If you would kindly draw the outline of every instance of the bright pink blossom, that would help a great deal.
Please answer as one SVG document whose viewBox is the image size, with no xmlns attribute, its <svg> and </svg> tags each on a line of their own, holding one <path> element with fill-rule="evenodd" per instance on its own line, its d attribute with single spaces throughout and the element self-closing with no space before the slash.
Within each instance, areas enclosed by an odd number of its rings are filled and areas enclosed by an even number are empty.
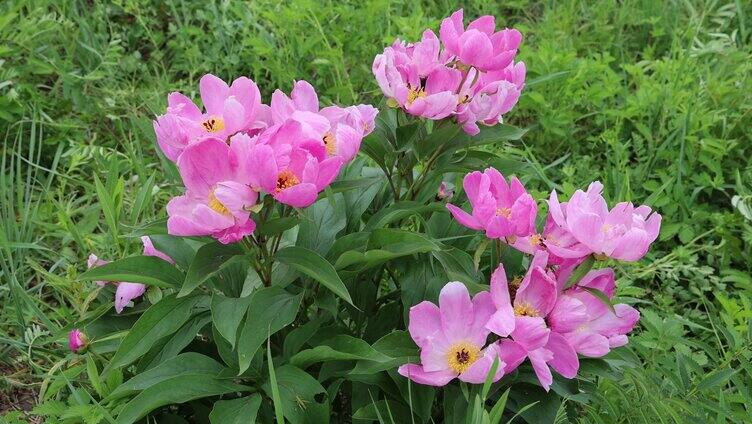
<svg viewBox="0 0 752 424">
<path fill-rule="evenodd" d="M 83 332 L 78 329 L 74 329 L 69 332 L 68 338 L 68 342 L 69 348 L 74 353 L 86 347 L 87 343 L 87 339 Z"/>
<path fill-rule="evenodd" d="M 408 112 L 413 115 L 436 120 L 448 117 L 454 113 L 459 101 L 458 92 L 463 76 L 460 70 L 446 66 L 447 56 L 440 53 L 440 42 L 432 30 L 426 30 L 421 41 L 413 44 L 404 44 L 398 40 L 392 46 L 385 49 L 383 53 L 376 56 L 373 63 L 372 70 L 384 95 Z"/>
<path fill-rule="evenodd" d="M 460 93 L 460 103 L 457 109 L 457 121 L 462 125 L 465 132 L 471 135 L 479 134 L 478 122 L 489 127 L 502 122 L 502 116 L 511 110 L 517 102 L 524 86 L 525 74 L 525 65 L 521 61 L 516 64 L 512 64 L 506 69 L 481 75 L 477 83 L 470 85 L 475 79 L 477 70 L 471 69 L 466 79 L 467 83 Z"/>
<path fill-rule="evenodd" d="M 511 242 L 515 241 L 517 237 L 529 236 L 535 232 L 535 221 L 537 213 L 537 205 L 533 198 L 526 192 L 524 187 L 516 177 L 512 177 L 508 185 L 503 175 L 493 168 L 487 168 L 483 173 L 476 171 L 467 174 L 464 179 L 463 185 L 472 209 L 471 215 L 454 205 L 447 203 L 447 207 L 458 222 L 466 227 L 477 230 L 485 230 L 486 236 L 493 239 L 506 238 Z"/>
<path fill-rule="evenodd" d="M 238 162 L 249 171 L 242 173 L 248 176 L 250 187 L 256 191 L 263 191 L 273 196 L 277 201 L 298 208 L 307 207 L 315 201 L 319 193 L 335 179 L 343 163 L 342 159 L 338 156 L 327 157 L 324 145 L 320 141 L 310 139 L 300 122 L 289 120 L 282 124 L 270 129 L 255 140 L 242 135 L 233 138 L 232 147 L 238 151 Z"/>
<path fill-rule="evenodd" d="M 443 386 L 455 378 L 471 383 L 483 383 L 495 359 L 499 356 L 499 367 L 493 379 L 495 382 L 511 369 L 506 366 L 507 361 L 518 365 L 524 357 L 524 352 L 517 348 L 506 350 L 502 344 L 494 343 L 486 347 L 486 341 L 489 331 L 484 327 L 494 308 L 488 292 L 479 292 L 472 300 L 464 284 L 457 282 L 450 282 L 441 290 L 438 306 L 426 300 L 412 307 L 409 314 L 409 333 L 420 349 L 421 364 L 406 364 L 399 367 L 399 373 L 418 383 L 435 386 Z"/>
<path fill-rule="evenodd" d="M 378 110 L 369 105 L 360 105 L 347 107 L 331 106 L 320 109 L 318 97 L 313 87 L 307 81 L 296 81 L 289 97 L 278 89 L 273 93 L 271 103 L 271 115 L 273 124 L 284 124 L 286 120 L 293 119 L 301 123 L 306 136 L 319 141 L 323 143 L 328 156 L 338 156 L 345 162 L 352 160 L 358 152 L 363 137 L 369 134 L 374 129 L 374 121 Z"/>
<path fill-rule="evenodd" d="M 584 288 L 598 290 L 611 300 L 614 296 L 615 288 L 614 272 L 610 267 L 589 272 L 577 285 L 563 293 L 561 297 L 565 299 L 573 299 L 581 303 L 584 308 L 584 317 L 561 331 L 568 341 L 579 354 L 591 357 L 600 357 L 605 355 L 613 348 L 625 345 L 628 341 L 627 334 L 632 331 L 640 316 L 639 312 L 631 306 L 624 304 L 615 304 L 613 311 L 603 301 Z"/>
<path fill-rule="evenodd" d="M 268 107 L 261 104 L 260 91 L 253 81 L 244 77 L 237 78 L 230 87 L 222 79 L 210 74 L 202 76 L 199 84 L 202 102 L 205 109 L 203 113 L 189 98 L 180 93 L 174 92 L 168 96 L 168 105 L 166 114 L 157 117 L 153 124 L 159 145 L 163 152 L 170 160 L 176 161 L 186 146 L 209 137 L 225 140 L 236 133 L 246 131 L 255 131 L 266 126 L 268 117 Z"/>
<path fill-rule="evenodd" d="M 494 17 L 489 15 L 483 16 L 471 22 L 465 30 L 463 20 L 463 10 L 461 9 L 442 21 L 440 32 L 441 40 L 449 53 L 453 55 L 462 65 L 474 67 L 482 71 L 491 71 L 504 69 L 511 63 L 515 56 L 522 39 L 521 33 L 514 29 L 504 29 L 496 32 Z"/>
<path fill-rule="evenodd" d="M 565 248 L 555 241 L 547 240 L 546 247 L 557 256 L 568 258 L 583 256 L 592 253 L 599 256 L 608 257 L 624 261 L 637 261 L 645 255 L 653 241 L 658 237 L 662 217 L 645 205 L 635 208 L 632 203 L 625 202 L 619 203 L 610 211 L 602 195 L 603 185 L 597 181 L 590 184 L 586 193 L 579 189 L 566 203 L 559 203 L 556 192 L 552 191 L 549 203 L 549 213 L 556 227 L 572 237 L 577 242 Z"/>
<path fill-rule="evenodd" d="M 188 146 L 180 156 L 177 163 L 186 190 L 186 194 L 172 198 L 167 206 L 168 218 L 167 225 L 169 234 L 183 236 L 197 236 L 210 235 L 223 243 L 232 243 L 251 233 L 255 228 L 255 223 L 250 217 L 250 208 L 256 204 L 258 195 L 247 184 L 252 176 L 238 173 L 237 161 L 231 148 L 222 140 L 211 138 Z"/>
</svg>

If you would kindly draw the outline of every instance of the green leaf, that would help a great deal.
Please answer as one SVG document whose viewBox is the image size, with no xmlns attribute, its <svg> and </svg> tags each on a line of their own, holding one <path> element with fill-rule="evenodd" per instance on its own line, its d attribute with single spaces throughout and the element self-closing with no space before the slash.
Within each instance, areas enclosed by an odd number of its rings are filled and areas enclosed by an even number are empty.
<svg viewBox="0 0 752 424">
<path fill-rule="evenodd" d="M 732 368 L 725 368 L 727 369 L 718 370 L 706 375 L 701 382 L 697 386 L 698 391 L 702 391 L 718 387 L 726 383 L 731 376 L 736 373 L 736 370 Z"/>
<path fill-rule="evenodd" d="M 209 416 L 210 424 L 246 424 L 256 422 L 258 411 L 261 405 L 262 399 L 258 392 L 246 397 L 229 400 L 222 400 L 215 402 L 212 410 Z"/>
<path fill-rule="evenodd" d="M 431 212 L 444 211 L 445 207 L 441 204 L 437 203 L 431 203 L 427 205 L 413 201 L 401 201 L 379 211 L 370 218 L 365 227 L 365 230 L 371 230 L 384 227 L 393 222 L 399 221 L 409 216 Z"/>
<path fill-rule="evenodd" d="M 595 262 L 595 259 L 593 255 L 589 255 L 585 260 L 577 266 L 568 279 L 564 289 L 567 289 L 573 286 L 581 280 L 592 268 Z"/>
<path fill-rule="evenodd" d="M 146 284 L 161 287 L 179 287 L 184 279 L 183 273 L 169 263 L 159 258 L 152 256 L 133 256 L 113 261 L 103 265 L 91 268 L 79 276 L 79 279 L 86 280 L 123 281 Z"/>
<path fill-rule="evenodd" d="M 237 330 L 249 307 L 252 297 L 248 296 L 239 298 L 229 298 L 215 292 L 212 296 L 211 306 L 212 322 L 217 330 L 230 344 L 234 349 Z"/>
<path fill-rule="evenodd" d="M 132 424 L 150 412 L 164 405 L 184 403 L 196 399 L 249 390 L 247 386 L 237 384 L 227 379 L 222 379 L 205 375 L 179 375 L 160 382 L 151 386 L 140 393 L 124 406 L 117 418 L 116 424 Z"/>
<path fill-rule="evenodd" d="M 298 311 L 303 294 L 293 295 L 278 287 L 273 286 L 260 289 L 251 294 L 251 299 L 245 321 L 239 337 L 237 346 L 239 365 L 239 374 L 243 372 L 248 368 L 253 357 L 258 349 L 266 339 L 268 334 L 273 334 L 285 327 L 293 322 Z"/>
<path fill-rule="evenodd" d="M 135 376 L 119 386 L 109 395 L 108 400 L 116 399 L 130 394 L 135 392 L 144 390 L 163 381 L 180 376 L 186 376 L 190 375 L 199 376 L 204 376 L 211 378 L 218 376 L 225 367 L 213 359 L 198 353 L 192 352 L 186 352 L 178 355 L 149 370 Z"/>
<path fill-rule="evenodd" d="M 202 283 L 223 269 L 234 258 L 244 253 L 241 247 L 237 244 L 222 244 L 218 242 L 211 242 L 198 249 L 190 265 L 179 293 L 177 297 L 182 297 L 189 294 Z"/>
<path fill-rule="evenodd" d="M 300 223 L 300 219 L 297 217 L 280 217 L 267 221 L 263 221 L 258 224 L 255 230 L 255 234 L 271 236 L 280 234 L 289 229 L 294 227 Z"/>
<path fill-rule="evenodd" d="M 338 275 L 334 267 L 328 261 L 312 250 L 297 246 L 291 246 L 278 251 L 276 255 L 276 259 L 283 263 L 312 278 L 320 283 L 330 290 L 336 295 L 343 299 L 352 305 L 353 303 L 350 295 L 346 287 Z"/>
<path fill-rule="evenodd" d="M 306 372 L 291 365 L 285 365 L 276 368 L 274 372 L 284 415 L 292 424 L 305 423 L 323 423 L 329 421 L 329 412 L 328 403 L 320 403 L 316 401 L 315 396 L 326 392 L 319 382 Z M 272 387 L 268 381 L 261 388 L 271 397 L 272 395 Z"/>
<path fill-rule="evenodd" d="M 157 234 L 148 236 L 156 249 L 164 253 L 170 257 L 179 265 L 185 269 L 189 266 L 195 255 L 197 249 L 196 246 L 197 242 L 183 237 L 174 236 L 167 234 Z"/>
<path fill-rule="evenodd" d="M 347 219 L 345 208 L 346 203 L 342 194 L 338 193 L 319 200 L 315 203 L 303 211 L 303 218 L 300 223 L 296 245 L 316 251 L 321 255 L 325 255 L 332 246 L 338 233 L 345 228 Z"/>
<path fill-rule="evenodd" d="M 267 361 L 269 376 L 269 380 L 268 384 L 271 391 L 271 396 L 273 403 L 276 421 L 279 423 L 284 423 L 284 408 L 281 401 L 279 387 L 277 383 L 276 375 L 270 345 L 270 338 L 267 338 Z"/>
<path fill-rule="evenodd" d="M 321 343 L 317 346 L 311 349 L 304 350 L 294 355 L 290 360 L 291 364 L 303 369 L 315 363 L 342 360 L 366 360 L 378 362 L 385 362 L 389 361 L 393 358 L 383 354 L 372 347 L 368 343 L 363 340 L 346 335 L 338 335 Z"/>
<path fill-rule="evenodd" d="M 172 295 L 162 299 L 159 303 L 148 308 L 138 319 L 121 343 L 117 351 L 110 362 L 107 368 L 118 368 L 129 364 L 137 360 L 162 338 L 174 333 L 195 313 L 194 309 L 200 301 L 207 299 L 203 296 L 195 296 L 183 298 L 177 298 Z"/>
</svg>

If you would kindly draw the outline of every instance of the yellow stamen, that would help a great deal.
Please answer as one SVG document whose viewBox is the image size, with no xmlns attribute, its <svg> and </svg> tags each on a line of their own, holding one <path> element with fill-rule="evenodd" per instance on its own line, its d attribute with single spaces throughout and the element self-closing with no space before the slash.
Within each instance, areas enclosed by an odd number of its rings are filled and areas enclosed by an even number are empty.
<svg viewBox="0 0 752 424">
<path fill-rule="evenodd" d="M 416 100 L 419 98 L 423 98 L 427 96 L 427 94 L 425 90 L 425 88 L 419 87 L 416 88 L 410 87 L 408 93 L 407 104 L 411 104 Z"/>
<path fill-rule="evenodd" d="M 325 145 L 326 149 L 328 155 L 333 156 L 336 154 L 336 139 L 333 133 L 331 132 L 327 132 L 323 137 L 323 141 Z"/>
<path fill-rule="evenodd" d="M 543 239 L 541 235 L 539 234 L 535 234 L 530 237 L 530 242 L 531 246 L 536 246 L 540 245 Z"/>
<path fill-rule="evenodd" d="M 224 122 L 221 118 L 214 116 L 209 117 L 209 118 L 202 122 L 202 125 L 206 131 L 211 133 L 220 131 L 225 128 Z"/>
<path fill-rule="evenodd" d="M 230 212 L 225 205 L 220 202 L 214 193 L 214 191 L 210 191 L 209 197 L 208 206 L 213 210 L 221 214 L 226 215 L 230 215 Z"/>
<path fill-rule="evenodd" d="M 480 357 L 480 349 L 472 343 L 466 342 L 459 342 L 461 343 L 456 343 L 451 346 L 447 353 L 447 361 L 450 368 L 457 373 L 462 373 L 474 363 Z"/>
<path fill-rule="evenodd" d="M 291 171 L 286 169 L 279 173 L 277 181 L 276 192 L 278 193 L 283 190 L 294 186 L 300 183 L 299 178 Z"/>
<path fill-rule="evenodd" d="M 514 306 L 514 312 L 516 316 L 521 316 L 538 317 L 539 313 L 529 302 L 523 302 Z"/>
<path fill-rule="evenodd" d="M 502 216 L 508 219 L 511 219 L 511 209 L 509 208 L 504 208 L 506 207 L 502 208 L 497 208 L 496 211 L 496 215 L 498 216 Z"/>
</svg>

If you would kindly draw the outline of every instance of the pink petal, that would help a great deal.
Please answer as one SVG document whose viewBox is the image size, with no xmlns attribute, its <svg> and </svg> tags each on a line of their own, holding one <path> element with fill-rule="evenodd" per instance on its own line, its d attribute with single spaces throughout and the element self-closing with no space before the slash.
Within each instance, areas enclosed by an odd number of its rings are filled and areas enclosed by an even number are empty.
<svg viewBox="0 0 752 424">
<path fill-rule="evenodd" d="M 200 80 L 199 86 L 200 86 L 201 99 L 208 114 L 220 116 L 224 108 L 224 103 L 229 94 L 229 87 L 223 80 L 211 74 L 205 74 Z"/>
<path fill-rule="evenodd" d="M 431 372 L 426 372 L 419 364 L 406 364 L 399 367 L 398 370 L 399 374 L 417 383 L 427 385 L 440 387 L 447 384 L 458 375 L 451 370 L 446 370 Z"/>
<path fill-rule="evenodd" d="M 449 340 L 463 340 L 473 335 L 470 332 L 470 325 L 474 319 L 473 304 L 467 289 L 464 284 L 457 282 L 448 282 L 442 289 L 439 296 L 439 304 L 441 319 L 441 324 L 445 337 Z"/>
<path fill-rule="evenodd" d="M 579 362 L 577 354 L 572 346 L 567 341 L 564 336 L 556 332 L 551 332 L 548 342 L 545 348 L 553 353 L 553 358 L 547 363 L 561 375 L 566 378 L 574 378 L 579 368 Z"/>
<path fill-rule="evenodd" d="M 481 230 L 482 228 L 481 224 L 479 223 L 477 219 L 458 207 L 452 204 L 446 204 L 447 208 L 456 220 L 462 225 L 468 228 L 475 230 Z"/>
<path fill-rule="evenodd" d="M 244 124 L 244 126 L 252 124 L 252 118 L 257 112 L 261 105 L 261 97 L 260 92 L 256 84 L 251 79 L 244 77 L 240 77 L 235 79 L 229 89 L 229 95 L 233 96 L 238 102 L 242 105 L 248 119 Z"/>
<path fill-rule="evenodd" d="M 224 119 L 225 127 L 225 133 L 231 135 L 239 131 L 246 129 L 246 125 L 249 117 L 246 115 L 246 111 L 242 105 L 233 97 L 228 97 L 224 102 L 222 117 Z"/>
<path fill-rule="evenodd" d="M 542 268 L 537 267 L 530 270 L 529 279 L 524 280 L 517 292 L 514 304 L 519 305 L 527 303 L 537 310 L 541 317 L 545 317 L 552 309 L 556 301 L 557 294 L 556 287 L 556 282 L 544 272 Z"/>
<path fill-rule="evenodd" d="M 440 323 L 441 318 L 438 306 L 428 301 L 424 301 L 410 308 L 409 315 L 409 322 L 408 329 L 412 338 L 419 347 L 424 348 L 430 341 L 433 338 L 442 331 Z"/>
<path fill-rule="evenodd" d="M 550 331 L 546 326 L 544 319 L 540 317 L 517 316 L 515 319 L 515 329 L 511 334 L 513 339 L 527 350 L 530 351 L 543 347 L 547 342 Z"/>
<path fill-rule="evenodd" d="M 548 365 L 548 363 L 553 357 L 553 353 L 546 349 L 540 348 L 528 353 L 528 356 L 538 379 L 542 387 L 548 392 L 553 381 L 553 377 Z"/>
<path fill-rule="evenodd" d="M 483 384 L 486 380 L 495 359 L 499 357 L 499 353 L 497 344 L 493 344 L 482 351 L 482 356 L 473 363 L 462 373 L 458 376 L 460 380 L 468 383 L 477 384 Z M 504 374 L 506 365 L 500 358 L 496 371 L 492 379 L 493 382 L 500 380 Z"/>
<path fill-rule="evenodd" d="M 319 163 L 318 175 L 316 180 L 316 184 L 318 191 L 321 191 L 334 181 L 338 175 L 343 163 L 342 157 L 332 157 Z"/>
<path fill-rule="evenodd" d="M 202 114 L 199 108 L 189 98 L 178 92 L 173 92 L 168 95 L 168 107 L 180 116 L 194 120 L 199 120 L 202 118 Z"/>
<path fill-rule="evenodd" d="M 318 191 L 316 185 L 312 183 L 301 183 L 283 190 L 273 195 L 275 199 L 280 202 L 296 208 L 303 208 L 309 206 L 315 202 L 318 195 Z"/>
<path fill-rule="evenodd" d="M 123 308 L 132 300 L 142 295 L 146 291 L 146 286 L 142 284 L 136 283 L 120 282 L 117 287 L 115 297 L 115 309 L 118 314 L 122 312 Z"/>
<path fill-rule="evenodd" d="M 547 321 L 552 330 L 559 333 L 565 333 L 573 331 L 588 320 L 587 310 L 584 304 L 579 300 L 571 296 L 563 295 L 557 299 L 554 307 L 551 312 L 547 317 Z"/>
<path fill-rule="evenodd" d="M 609 311 L 589 323 L 589 328 L 593 331 L 608 337 L 609 336 L 628 334 L 634 327 L 639 319 L 640 315 L 636 309 L 626 304 L 618 304 L 613 306 L 616 313 Z"/>
<path fill-rule="evenodd" d="M 302 80 L 296 82 L 291 92 L 291 97 L 297 109 L 305 111 L 315 112 L 319 112 L 319 101 L 315 90 L 311 84 L 306 81 Z"/>
<path fill-rule="evenodd" d="M 515 370 L 524 360 L 527 356 L 527 350 L 521 345 L 510 339 L 502 339 L 497 342 L 500 359 L 505 363 L 504 372 L 507 374 Z"/>
<path fill-rule="evenodd" d="M 232 171 L 230 167 L 229 152 L 229 146 L 221 140 L 210 138 L 188 146 L 180 156 L 177 163 L 183 182 L 188 190 L 198 195 L 207 195 L 215 183 L 232 178 Z"/>
<path fill-rule="evenodd" d="M 175 261 L 166 254 L 156 249 L 151 241 L 150 237 L 146 236 L 142 236 L 141 239 L 143 246 L 143 256 L 154 256 L 164 260 L 174 265 Z"/>
<path fill-rule="evenodd" d="M 485 15 L 478 18 L 470 23 L 467 28 L 468 30 L 475 29 L 486 34 L 490 36 L 494 33 L 495 29 L 495 20 L 494 16 L 489 15 Z"/>
<path fill-rule="evenodd" d="M 577 331 L 565 334 L 566 339 L 579 354 L 589 357 L 601 357 L 605 355 L 610 351 L 608 338 L 588 330 L 581 331 Z"/>
<path fill-rule="evenodd" d="M 248 209 L 255 205 L 258 195 L 247 185 L 232 181 L 224 181 L 217 184 L 214 194 L 218 201 L 224 205 L 235 218 L 243 221 L 247 220 L 249 215 Z"/>
</svg>

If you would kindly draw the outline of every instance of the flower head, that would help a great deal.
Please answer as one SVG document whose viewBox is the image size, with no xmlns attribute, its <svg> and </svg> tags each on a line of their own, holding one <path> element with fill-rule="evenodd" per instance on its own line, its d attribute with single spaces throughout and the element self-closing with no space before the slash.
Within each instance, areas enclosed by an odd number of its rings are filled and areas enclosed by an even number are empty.
<svg viewBox="0 0 752 424">
<path fill-rule="evenodd" d="M 209 137 L 224 140 L 237 133 L 245 131 L 254 132 L 267 126 L 268 107 L 261 104 L 259 89 L 253 81 L 244 77 L 237 78 L 230 87 L 221 79 L 208 73 L 200 79 L 200 94 L 205 109 L 203 113 L 189 98 L 175 91 L 168 96 L 168 105 L 166 113 L 157 117 L 153 123 L 158 143 L 163 152 L 171 161 L 176 161 L 183 150 L 191 144 Z"/>
<path fill-rule="evenodd" d="M 75 353 L 85 348 L 88 342 L 87 338 L 86 338 L 85 334 L 78 329 L 74 329 L 69 332 L 68 339 L 68 344 L 71 351 Z"/>
<path fill-rule="evenodd" d="M 521 33 L 514 29 L 504 29 L 496 32 L 495 25 L 495 18 L 489 15 L 483 16 L 473 21 L 465 29 L 463 21 L 463 10 L 461 9 L 442 21 L 440 33 L 441 39 L 447 51 L 465 66 L 471 66 L 483 71 L 491 71 L 504 69 L 511 63 L 515 56 L 522 39 Z"/>
<path fill-rule="evenodd" d="M 537 205 L 516 177 L 512 177 L 508 185 L 503 175 L 493 168 L 488 168 L 482 173 L 477 170 L 466 175 L 463 182 L 463 186 L 467 195 L 473 212 L 469 214 L 455 205 L 447 204 L 447 207 L 458 222 L 466 227 L 477 230 L 485 230 L 486 236 L 493 239 L 506 238 L 510 242 L 514 242 L 517 237 L 529 236 L 535 232 L 535 220 L 537 213 Z"/>
<path fill-rule="evenodd" d="M 597 256 L 608 257 L 629 262 L 636 261 L 643 257 L 657 237 L 660 229 L 661 215 L 654 212 L 647 206 L 634 207 L 631 203 L 623 202 L 609 210 L 602 195 L 603 185 L 597 181 L 590 184 L 587 191 L 577 190 L 567 203 L 559 203 L 556 192 L 552 191 L 549 203 L 549 211 L 552 222 L 548 233 L 571 238 L 566 241 L 569 246 L 564 247 L 555 242 L 547 241 L 546 245 L 553 254 L 567 258 L 580 257 L 592 253 Z"/>
<path fill-rule="evenodd" d="M 439 298 L 439 306 L 427 301 L 411 307 L 409 315 L 409 333 L 421 350 L 420 356 L 421 364 L 405 364 L 398 369 L 399 373 L 420 384 L 443 386 L 455 378 L 471 383 L 483 383 L 495 359 L 499 356 L 499 365 L 493 380 L 497 381 L 509 369 L 505 362 L 520 364 L 517 356 L 512 355 L 515 351 L 505 352 L 500 344 L 496 343 L 486 346 L 486 341 L 489 331 L 484 327 L 493 310 L 493 305 L 488 292 L 481 292 L 471 299 L 466 287 L 460 282 L 449 282 L 441 291 Z"/>
</svg>

